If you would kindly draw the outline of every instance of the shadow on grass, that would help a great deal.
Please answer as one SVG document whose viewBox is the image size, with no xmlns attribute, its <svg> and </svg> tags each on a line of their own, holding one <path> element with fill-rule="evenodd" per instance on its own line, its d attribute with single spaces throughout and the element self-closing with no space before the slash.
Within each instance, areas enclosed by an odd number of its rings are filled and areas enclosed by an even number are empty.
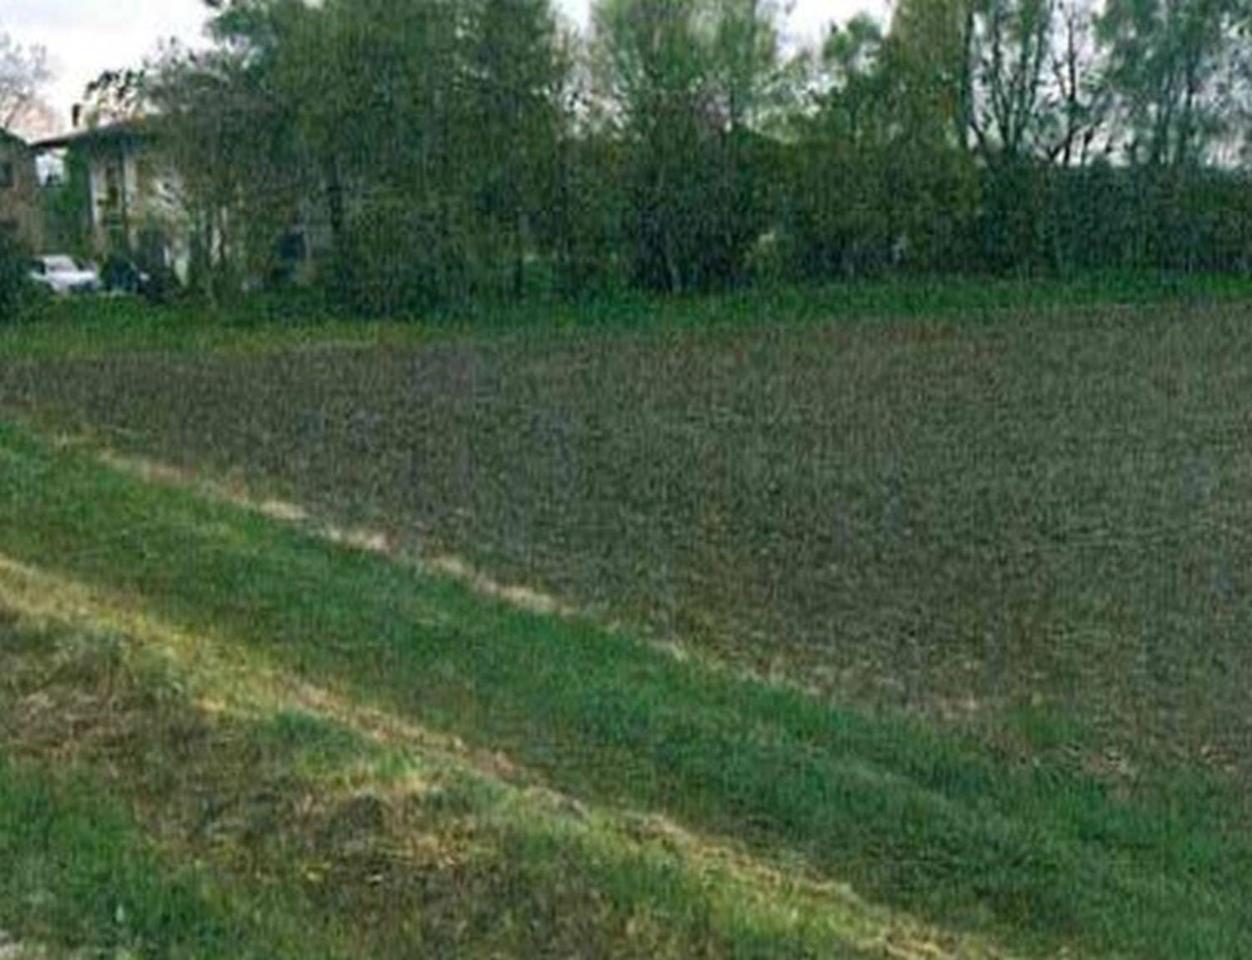
<svg viewBox="0 0 1252 960">
<path fill-rule="evenodd" d="M 864 893 L 956 928 L 983 931 L 1035 949 L 1065 941 L 1146 957 L 1237 955 L 1252 951 L 1243 913 L 1252 897 L 1252 844 L 1223 821 L 1227 812 L 1202 780 L 1180 783 L 1158 802 L 1118 802 L 1095 782 L 1043 766 L 1010 767 L 1001 759 L 915 724 L 834 710 L 790 692 L 715 674 L 589 624 L 521 613 L 371 555 L 326 545 L 258 516 L 111 473 L 72 453 L 56 453 L 16 430 L 0 430 L 0 551 L 22 562 L 124 595 L 164 619 L 264 653 L 283 669 L 488 749 L 503 750 L 565 792 L 598 806 L 653 811 L 707 836 L 735 838 L 780 866 L 852 881 Z"/>
</svg>

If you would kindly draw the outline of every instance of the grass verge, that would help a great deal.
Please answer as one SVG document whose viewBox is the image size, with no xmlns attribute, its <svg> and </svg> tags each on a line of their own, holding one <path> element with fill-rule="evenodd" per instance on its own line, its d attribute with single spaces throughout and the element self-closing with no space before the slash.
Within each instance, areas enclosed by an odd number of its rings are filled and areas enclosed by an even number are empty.
<svg viewBox="0 0 1252 960">
<path fill-rule="evenodd" d="M 77 356 L 136 351 L 273 350 L 309 345 L 403 343 L 469 335 L 582 333 L 588 331 L 670 334 L 674 332 L 807 325 L 837 321 L 852 326 L 888 318 L 973 322 L 997 321 L 1014 312 L 1069 312 L 1114 306 L 1229 303 L 1252 300 L 1252 280 L 1228 275 L 1195 275 L 1108 271 L 1063 279 L 921 276 L 820 285 L 764 287 L 746 291 L 690 297 L 661 298 L 630 292 L 584 300 L 538 299 L 515 303 L 487 303 L 433 310 L 429 315 L 385 321 L 344 318 L 302 295 L 257 297 L 213 309 L 192 301 L 158 308 L 132 298 L 57 300 L 28 320 L 0 324 L 0 360 Z"/>
</svg>

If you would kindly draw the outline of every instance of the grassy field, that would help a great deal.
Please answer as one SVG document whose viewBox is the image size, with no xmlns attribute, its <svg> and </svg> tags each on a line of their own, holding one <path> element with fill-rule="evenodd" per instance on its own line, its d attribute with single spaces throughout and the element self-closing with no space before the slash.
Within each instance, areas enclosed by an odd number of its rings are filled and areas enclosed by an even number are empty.
<svg viewBox="0 0 1252 960">
<path fill-rule="evenodd" d="M 520 331 L 538 335 L 753 329 L 767 323 L 777 326 L 872 325 L 908 318 L 922 321 L 999 322 L 1008 311 L 1021 310 L 1055 316 L 1098 307 L 1239 304 L 1252 298 L 1251 279 L 1228 275 L 1109 273 L 1063 279 L 962 277 L 914 277 L 814 287 L 789 287 L 659 300 L 628 292 L 577 301 L 539 299 L 443 309 L 412 323 L 370 322 L 343 316 L 314 296 L 289 292 L 209 309 L 195 302 L 152 309 L 131 299 L 52 301 L 39 314 L 16 323 L 0 316 L 0 359 L 47 358 L 158 349 L 183 354 L 211 350 L 254 351 L 333 341 L 343 344 L 405 344 L 470 335 L 477 339 L 514 335 Z"/>
<path fill-rule="evenodd" d="M 1244 302 L 1224 297 L 1150 304 L 864 318 L 845 322 L 643 324 L 491 334 L 328 328 L 164 337 L 51 325 L 3 338 L 0 409 L 26 425 L 0 428 L 0 856 L 0 928 L 25 941 L 163 956 L 1006 956 L 1224 957 L 1252 953 L 1243 913 L 1252 898 L 1248 690 L 1251 339 Z"/>
</svg>

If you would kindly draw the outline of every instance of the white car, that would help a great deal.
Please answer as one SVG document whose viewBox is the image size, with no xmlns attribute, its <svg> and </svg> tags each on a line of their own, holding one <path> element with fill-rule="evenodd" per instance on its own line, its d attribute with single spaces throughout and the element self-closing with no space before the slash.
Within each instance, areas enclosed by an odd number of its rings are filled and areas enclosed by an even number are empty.
<svg viewBox="0 0 1252 960">
<path fill-rule="evenodd" d="M 94 265 L 76 259 L 68 255 L 44 255 L 35 258 L 32 262 L 30 276 L 32 280 L 59 295 L 99 292 L 102 288 L 101 278 L 98 271 Z"/>
</svg>

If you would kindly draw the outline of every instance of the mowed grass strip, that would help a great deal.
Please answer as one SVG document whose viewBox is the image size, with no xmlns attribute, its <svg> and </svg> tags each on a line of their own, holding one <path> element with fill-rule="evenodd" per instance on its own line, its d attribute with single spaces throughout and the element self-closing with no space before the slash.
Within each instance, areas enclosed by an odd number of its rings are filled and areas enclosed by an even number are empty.
<svg viewBox="0 0 1252 960">
<path fill-rule="evenodd" d="M 258 515 L 114 473 L 75 451 L 56 450 L 22 430 L 0 432 L 0 551 L 10 564 L 120 599 L 142 614 L 264 660 L 285 675 L 332 689 L 337 696 L 496 752 L 589 809 L 662 817 L 692 835 L 739 846 L 746 855 L 796 876 L 851 882 L 860 894 L 958 930 L 983 932 L 1032 953 L 1069 944 L 1085 952 L 1151 957 L 1239 955 L 1252 950 L 1244 913 L 1252 895 L 1252 843 L 1221 783 L 1192 774 L 1148 797 L 1122 799 L 1098 780 L 1044 763 L 1023 764 L 917 723 L 835 710 L 801 695 L 678 661 L 621 633 L 587 623 L 523 613 L 374 555 L 323 543 Z M 541 860 L 562 845 L 538 847 Z M 760 944 L 744 955 L 772 955 Z"/>
</svg>

